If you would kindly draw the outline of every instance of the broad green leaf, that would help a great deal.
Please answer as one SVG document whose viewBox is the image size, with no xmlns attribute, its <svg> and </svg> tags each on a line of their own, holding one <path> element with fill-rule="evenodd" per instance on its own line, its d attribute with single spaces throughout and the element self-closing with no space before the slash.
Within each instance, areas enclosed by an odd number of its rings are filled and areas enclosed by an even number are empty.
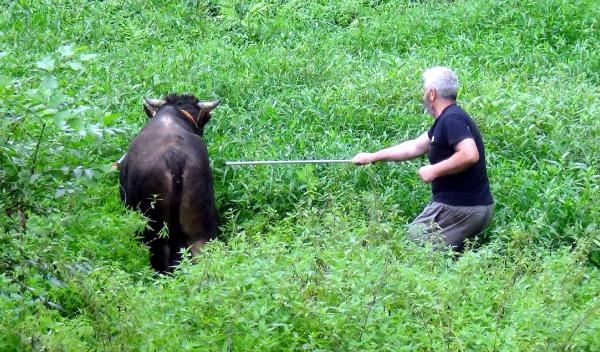
<svg viewBox="0 0 600 352">
<path fill-rule="evenodd" d="M 103 128 L 99 125 L 101 124 L 90 124 L 88 128 L 89 132 L 101 138 L 104 132 Z"/>
<path fill-rule="evenodd" d="M 39 93 L 44 96 L 47 97 L 51 96 L 58 87 L 59 85 L 57 80 L 55 76 L 46 76 L 40 83 L 38 90 Z"/>
<path fill-rule="evenodd" d="M 66 64 L 73 70 L 78 71 L 82 69 L 83 67 L 83 66 L 80 62 L 76 61 L 70 61 Z"/>
<path fill-rule="evenodd" d="M 58 48 L 58 52 L 64 57 L 67 58 L 71 58 L 74 54 L 74 49 L 72 45 L 64 45 Z"/>
<path fill-rule="evenodd" d="M 41 69 L 47 71 L 52 72 L 55 68 L 55 60 L 50 57 L 51 56 L 46 56 L 41 60 L 36 62 L 36 66 Z"/>
<path fill-rule="evenodd" d="M 82 54 L 79 59 L 84 62 L 89 61 L 95 60 L 97 58 L 98 54 Z"/>
<path fill-rule="evenodd" d="M 39 88 L 42 89 L 53 90 L 59 87 L 58 82 L 55 76 L 46 76 L 40 83 Z"/>
<path fill-rule="evenodd" d="M 51 108 L 47 108 L 49 109 L 45 109 L 40 112 L 40 115 L 43 117 L 56 114 L 57 113 L 57 109 Z"/>
<path fill-rule="evenodd" d="M 74 169 L 73 170 L 73 174 L 75 178 L 77 178 L 81 177 L 84 173 L 83 167 L 79 166 Z"/>
<path fill-rule="evenodd" d="M 57 198 L 59 198 L 65 195 L 66 191 L 64 188 L 58 188 L 55 193 L 54 197 Z"/>
<path fill-rule="evenodd" d="M 92 169 L 85 169 L 85 171 L 84 171 L 86 176 L 90 179 L 94 178 L 95 174 L 94 170 Z"/>
<path fill-rule="evenodd" d="M 73 118 L 74 114 L 72 110 L 71 109 L 68 109 L 61 111 L 54 115 L 53 120 L 56 126 L 60 128 L 61 129 L 63 129 L 68 126 L 68 121 Z"/>
<path fill-rule="evenodd" d="M 50 105 L 56 107 L 63 104 L 68 102 L 70 98 L 66 95 L 61 93 L 56 92 L 49 98 L 48 102 Z"/>
<path fill-rule="evenodd" d="M 120 114 L 116 112 L 112 112 L 112 113 L 109 112 L 105 114 L 102 121 L 104 126 L 108 126 L 120 116 Z"/>
<path fill-rule="evenodd" d="M 85 132 L 82 128 L 83 123 L 80 117 L 80 116 L 77 115 L 72 118 L 68 120 L 68 126 L 74 130 L 79 131 L 81 135 L 85 135 Z"/>
</svg>

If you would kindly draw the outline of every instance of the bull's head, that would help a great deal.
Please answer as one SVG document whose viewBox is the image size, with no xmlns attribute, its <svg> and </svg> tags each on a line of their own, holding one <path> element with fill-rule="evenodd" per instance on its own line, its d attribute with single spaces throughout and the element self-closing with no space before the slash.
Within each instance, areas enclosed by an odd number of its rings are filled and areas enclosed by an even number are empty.
<svg viewBox="0 0 600 352">
<path fill-rule="evenodd" d="M 157 110 L 164 106 L 167 100 L 148 98 L 144 97 L 144 110 L 150 119 L 155 115 Z M 218 106 L 220 102 L 218 99 L 214 101 L 204 102 L 201 101 L 195 104 L 199 109 L 204 111 L 209 112 Z"/>
<path fill-rule="evenodd" d="M 165 105 L 172 105 L 182 111 L 185 115 L 192 114 L 191 118 L 196 126 L 200 135 L 202 135 L 204 125 L 210 120 L 210 112 L 219 105 L 220 101 L 219 100 L 211 101 L 198 101 L 195 97 L 187 95 L 185 98 L 191 98 L 195 101 L 193 105 L 180 106 L 177 99 L 182 97 L 173 94 L 167 97 L 167 100 L 159 99 L 153 99 L 144 97 L 144 102 L 143 107 L 145 112 L 149 118 L 154 117 L 158 110 Z M 194 112 L 186 110 L 191 108 L 195 108 L 199 111 Z"/>
</svg>

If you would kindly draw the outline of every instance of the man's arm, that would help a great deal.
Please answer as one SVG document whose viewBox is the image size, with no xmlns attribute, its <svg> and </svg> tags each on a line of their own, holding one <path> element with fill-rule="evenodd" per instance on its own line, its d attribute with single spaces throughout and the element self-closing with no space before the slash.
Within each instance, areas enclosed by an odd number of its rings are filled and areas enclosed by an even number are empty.
<svg viewBox="0 0 600 352">
<path fill-rule="evenodd" d="M 437 178 L 443 176 L 457 173 L 466 169 L 476 163 L 479 159 L 479 153 L 475 142 L 473 138 L 467 138 L 458 143 L 455 148 L 455 153 L 449 158 L 435 164 L 421 167 L 418 172 L 423 181 L 427 182 L 431 182 Z"/>
<path fill-rule="evenodd" d="M 391 161 L 402 161 L 414 158 L 425 154 L 429 149 L 430 142 L 426 131 L 425 133 L 414 139 L 406 141 L 392 147 L 386 148 L 373 153 L 358 153 L 351 161 L 356 164 L 362 165 L 384 160 Z"/>
</svg>

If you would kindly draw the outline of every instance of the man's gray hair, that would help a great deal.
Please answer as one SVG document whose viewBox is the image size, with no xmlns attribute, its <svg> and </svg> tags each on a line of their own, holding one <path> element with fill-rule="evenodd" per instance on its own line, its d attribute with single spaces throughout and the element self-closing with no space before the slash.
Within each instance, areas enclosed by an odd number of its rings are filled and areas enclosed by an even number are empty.
<svg viewBox="0 0 600 352">
<path fill-rule="evenodd" d="M 423 74 L 423 82 L 425 90 L 434 89 L 442 98 L 455 100 L 457 99 L 458 83 L 458 75 L 450 69 L 446 67 L 433 67 L 426 70 Z"/>
</svg>

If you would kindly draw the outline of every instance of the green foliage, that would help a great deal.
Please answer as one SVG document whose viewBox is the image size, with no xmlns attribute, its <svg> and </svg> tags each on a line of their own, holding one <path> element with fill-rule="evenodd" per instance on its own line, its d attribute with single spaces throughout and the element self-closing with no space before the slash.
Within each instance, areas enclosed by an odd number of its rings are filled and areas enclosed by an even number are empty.
<svg viewBox="0 0 600 352">
<path fill-rule="evenodd" d="M 0 317 L 0 351 L 161 350 L 312 350 L 593 351 L 600 343 L 600 235 L 599 176 L 600 50 L 596 1 L 546 0 L 526 3 L 507 1 L 259 1 L 205 0 L 173 2 L 153 1 L 21 1 L 8 2 L 0 17 Z M 117 173 L 111 167 L 146 120 L 141 108 L 141 96 L 158 97 L 170 92 L 192 92 L 203 99 L 222 99 L 205 133 L 213 165 L 222 229 L 221 240 L 210 243 L 196 261 L 185 260 L 173 276 L 157 277 L 149 268 L 146 249 L 136 241 L 136 234 L 146 225 L 144 217 L 124 209 L 119 201 Z M 420 73 L 432 64 L 455 67 L 461 79 L 460 103 L 477 119 L 485 138 L 493 191 L 498 206 L 492 227 L 460 258 L 407 242 L 404 228 L 429 199 L 429 189 L 414 173 L 426 160 L 365 166 L 326 165 L 226 168 L 224 160 L 324 158 L 347 158 L 362 150 L 375 150 L 423 132 L 432 122 L 422 111 Z"/>
</svg>

